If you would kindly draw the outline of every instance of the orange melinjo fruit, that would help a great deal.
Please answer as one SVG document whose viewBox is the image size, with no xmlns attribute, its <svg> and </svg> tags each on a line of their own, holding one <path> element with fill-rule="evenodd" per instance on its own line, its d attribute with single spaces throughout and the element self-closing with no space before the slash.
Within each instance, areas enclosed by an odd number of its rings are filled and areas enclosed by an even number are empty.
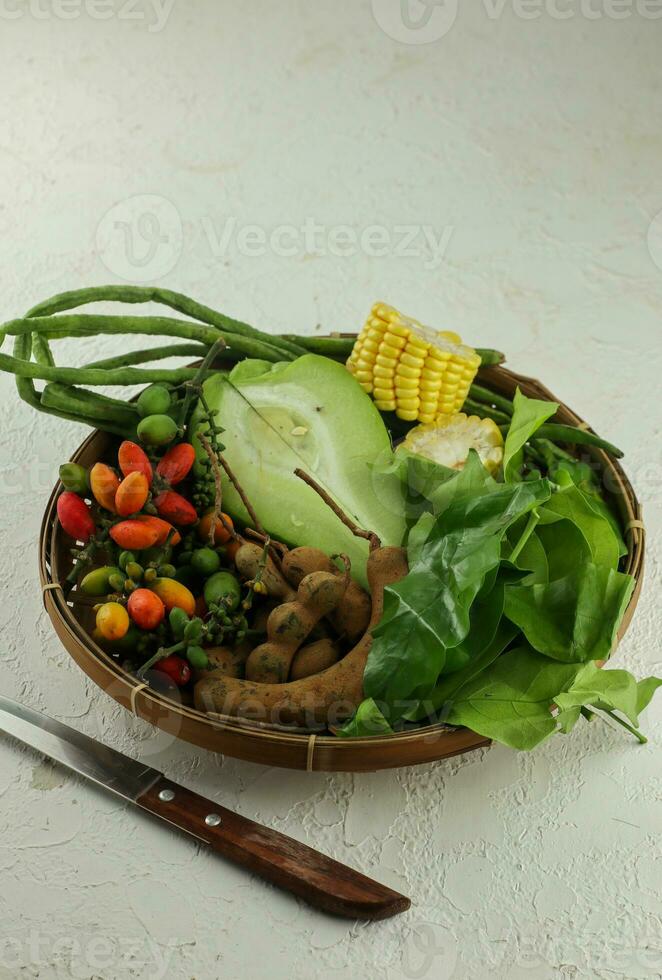
<svg viewBox="0 0 662 980">
<path fill-rule="evenodd" d="M 130 623 L 129 616 L 125 607 L 115 601 L 102 604 L 97 611 L 96 618 L 96 627 L 103 638 L 113 641 L 123 638 L 126 634 L 129 628 Z"/>
<path fill-rule="evenodd" d="M 156 593 L 146 588 L 137 588 L 129 597 L 127 605 L 128 612 L 132 620 L 141 630 L 154 630 L 163 620 L 165 616 L 165 605 Z"/>
<path fill-rule="evenodd" d="M 115 497 L 115 510 L 119 516 L 129 516 L 138 512 L 143 508 L 147 500 L 149 492 L 149 484 L 144 472 L 133 471 L 124 478 L 117 489 Z"/>
<path fill-rule="evenodd" d="M 170 544 L 174 546 L 181 542 L 181 534 L 167 521 L 152 515 L 138 515 L 134 520 L 144 524 L 153 529 L 158 533 L 158 537 L 155 543 L 158 546 L 164 545 L 170 533 Z"/>
<path fill-rule="evenodd" d="M 224 544 L 230 540 L 232 536 L 230 532 L 224 525 L 220 518 L 215 516 L 213 510 L 204 515 L 201 519 L 198 526 L 198 537 L 203 541 L 208 542 L 209 540 L 212 521 L 215 521 L 214 528 L 214 543 L 218 545 Z M 223 513 L 223 518 L 229 528 L 233 528 L 233 523 L 231 518 L 227 515 Z"/>
<path fill-rule="evenodd" d="M 137 551 L 146 549 L 156 545 L 160 532 L 153 527 L 137 519 L 123 521 L 111 527 L 109 533 L 112 540 L 124 550 Z"/>
<path fill-rule="evenodd" d="M 99 505 L 110 512 L 115 513 L 115 496 L 120 483 L 118 476 L 112 468 L 101 462 L 97 462 L 90 471 L 90 488 L 95 499 Z"/>
<path fill-rule="evenodd" d="M 182 609 L 191 617 L 195 615 L 196 601 L 193 595 L 189 589 L 181 583 L 172 578 L 162 577 L 156 579 L 150 583 L 150 588 L 159 598 L 163 602 L 166 612 L 170 612 L 172 608 L 177 607 Z"/>
<path fill-rule="evenodd" d="M 135 443 L 125 439 L 121 444 L 118 453 L 118 461 L 120 469 L 125 477 L 136 471 L 144 473 L 148 483 L 151 487 L 153 476 L 152 464 L 143 449 Z"/>
</svg>

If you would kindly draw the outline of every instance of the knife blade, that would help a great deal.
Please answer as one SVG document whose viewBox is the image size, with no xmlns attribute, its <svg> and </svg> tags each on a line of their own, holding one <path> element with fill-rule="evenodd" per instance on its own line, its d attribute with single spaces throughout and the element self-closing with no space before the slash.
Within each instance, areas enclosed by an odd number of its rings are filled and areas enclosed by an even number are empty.
<svg viewBox="0 0 662 980">
<path fill-rule="evenodd" d="M 405 896 L 295 840 L 218 805 L 168 779 L 159 771 L 135 760 L 58 721 L 0 695 L 0 730 L 89 780 L 207 844 L 216 852 L 325 911 L 348 918 L 383 919 L 407 910 L 411 901 Z"/>
</svg>

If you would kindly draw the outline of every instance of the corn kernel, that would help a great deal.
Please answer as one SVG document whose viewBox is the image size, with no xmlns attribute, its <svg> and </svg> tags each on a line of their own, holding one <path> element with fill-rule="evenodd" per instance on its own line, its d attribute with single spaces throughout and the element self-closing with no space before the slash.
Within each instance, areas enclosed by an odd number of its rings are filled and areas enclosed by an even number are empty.
<svg viewBox="0 0 662 980">
<path fill-rule="evenodd" d="M 396 400 L 375 400 L 375 406 L 381 411 L 395 411 L 396 407 Z"/>
<path fill-rule="evenodd" d="M 387 344 L 400 350 L 406 345 L 406 338 L 398 335 L 389 329 L 384 335 L 384 339 Z"/>
<path fill-rule="evenodd" d="M 417 378 L 409 378 L 396 375 L 395 379 L 395 384 L 396 388 L 409 391 L 419 391 L 419 382 Z"/>
<path fill-rule="evenodd" d="M 417 368 L 420 370 L 424 364 L 424 357 L 417 357 L 410 354 L 403 351 L 399 364 Z"/>
<path fill-rule="evenodd" d="M 397 377 L 406 378 L 420 378 L 421 372 L 421 367 L 412 367 L 401 362 L 399 363 L 396 373 Z"/>
</svg>

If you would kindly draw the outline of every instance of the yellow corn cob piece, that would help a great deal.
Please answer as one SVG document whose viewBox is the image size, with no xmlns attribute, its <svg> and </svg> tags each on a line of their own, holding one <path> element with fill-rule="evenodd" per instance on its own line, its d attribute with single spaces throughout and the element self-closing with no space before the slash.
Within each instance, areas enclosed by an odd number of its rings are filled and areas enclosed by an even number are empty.
<svg viewBox="0 0 662 980">
<path fill-rule="evenodd" d="M 384 303 L 378 302 L 373 307 L 347 362 L 347 366 L 368 393 L 372 394 L 379 410 L 394 411 L 402 419 L 427 423 L 440 418 L 446 419 L 461 411 L 480 364 L 480 358 L 473 349 L 463 344 L 458 334 L 451 331 L 437 331 L 410 318 Z"/>
<path fill-rule="evenodd" d="M 476 450 L 485 468 L 491 473 L 495 473 L 503 461 L 503 438 L 497 424 L 491 419 L 482 419 L 475 415 L 469 416 L 463 413 L 457 413 L 448 418 L 438 419 L 428 424 L 421 424 L 410 431 L 405 438 L 403 445 L 406 450 L 425 457 L 451 469 L 460 470 L 464 467 L 471 449 Z"/>
</svg>

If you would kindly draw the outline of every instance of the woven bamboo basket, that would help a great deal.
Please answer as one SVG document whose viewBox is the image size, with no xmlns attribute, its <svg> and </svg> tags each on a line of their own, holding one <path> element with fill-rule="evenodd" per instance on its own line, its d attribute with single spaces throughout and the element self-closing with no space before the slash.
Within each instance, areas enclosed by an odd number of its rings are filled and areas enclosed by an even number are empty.
<svg viewBox="0 0 662 980">
<path fill-rule="evenodd" d="M 489 740 L 467 729 L 454 729 L 438 724 L 388 736 L 339 739 L 330 733 L 280 729 L 239 719 L 199 712 L 191 704 L 181 703 L 142 684 L 94 642 L 88 632 L 92 625 L 92 609 L 68 603 L 58 583 L 64 581 L 71 567 L 70 541 L 63 533 L 56 516 L 56 501 L 63 487 L 58 483 L 51 495 L 43 519 L 40 535 L 40 575 L 46 609 L 66 650 L 92 680 L 123 707 L 170 734 L 212 751 L 263 764 L 312 771 L 368 771 L 427 763 L 491 744 Z M 602 473 L 604 486 L 621 518 L 629 550 L 620 567 L 635 577 L 636 585 L 618 635 L 620 641 L 630 623 L 641 592 L 644 558 L 644 532 L 640 505 L 621 466 L 601 450 L 584 447 Z M 512 397 L 517 386 L 529 397 L 560 401 L 537 380 L 515 374 L 504 367 L 489 367 L 479 371 L 480 382 L 494 392 Z M 71 459 L 87 467 L 108 456 L 114 440 L 103 432 L 92 432 Z M 562 403 L 554 420 L 566 424 L 588 428 L 579 416 Z"/>
</svg>

